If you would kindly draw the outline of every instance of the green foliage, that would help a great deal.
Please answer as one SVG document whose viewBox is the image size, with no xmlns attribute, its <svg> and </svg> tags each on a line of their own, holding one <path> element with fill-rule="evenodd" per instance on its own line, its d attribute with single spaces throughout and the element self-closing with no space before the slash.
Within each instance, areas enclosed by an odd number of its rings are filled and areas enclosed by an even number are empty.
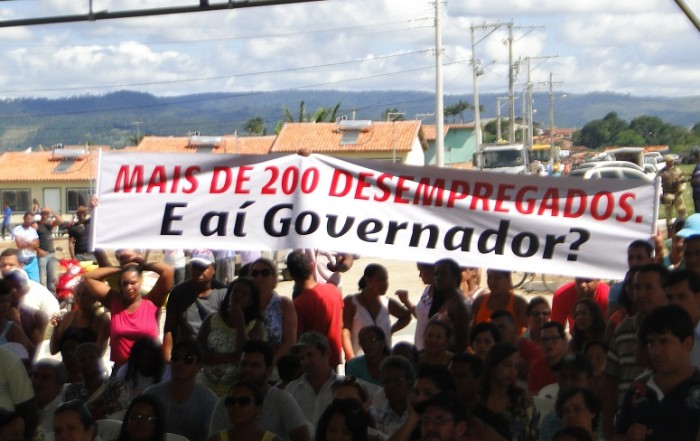
<svg viewBox="0 0 700 441">
<path fill-rule="evenodd" d="M 384 121 L 401 121 L 405 120 L 405 115 L 397 108 L 387 108 L 383 113 L 382 111 L 381 120 Z"/>
<path fill-rule="evenodd" d="M 457 103 L 450 105 L 444 107 L 444 117 L 453 117 L 453 121 L 456 116 L 460 116 L 460 122 L 464 124 L 464 112 L 469 109 L 473 109 L 473 106 L 471 104 L 461 100 L 460 99 Z"/>
<path fill-rule="evenodd" d="M 261 135 L 265 132 L 264 122 L 263 118 L 258 116 L 250 119 L 246 122 L 245 126 L 245 130 L 248 134 L 252 136 Z"/>
</svg>

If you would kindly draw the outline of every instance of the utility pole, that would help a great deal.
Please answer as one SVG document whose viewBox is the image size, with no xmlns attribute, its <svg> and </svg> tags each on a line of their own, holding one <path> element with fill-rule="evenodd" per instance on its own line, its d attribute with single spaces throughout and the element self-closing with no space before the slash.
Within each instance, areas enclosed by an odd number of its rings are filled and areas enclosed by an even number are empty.
<svg viewBox="0 0 700 441">
<path fill-rule="evenodd" d="M 436 125 L 436 165 L 439 167 L 444 167 L 444 110 L 443 93 L 442 70 L 442 41 L 441 18 L 441 0 L 435 0 L 435 35 L 436 45 L 435 49 L 436 69 L 436 96 L 435 103 Z"/>
<path fill-rule="evenodd" d="M 501 106 L 501 102 L 509 100 L 509 97 L 505 96 L 507 97 L 497 97 L 497 137 L 496 142 L 501 142 L 502 140 L 502 129 Z"/>
<path fill-rule="evenodd" d="M 485 25 L 476 26 L 472 25 L 470 28 L 471 32 L 471 47 L 472 51 L 471 62 L 472 66 L 474 103 L 473 102 L 475 123 L 476 145 L 476 151 L 480 152 L 482 148 L 483 138 L 481 123 L 478 87 L 478 76 L 483 75 L 483 69 L 480 68 L 478 59 L 476 57 L 476 51 L 475 30 L 493 28 L 493 29 L 489 34 L 493 32 L 502 25 L 500 24 L 483 24 Z"/>
<path fill-rule="evenodd" d="M 395 135 L 395 128 L 396 116 L 403 116 L 407 114 L 404 112 L 387 112 L 387 122 L 392 122 L 392 163 L 396 163 L 396 156 Z"/>
<path fill-rule="evenodd" d="M 549 79 L 549 121 L 550 143 L 550 157 L 553 160 L 558 159 L 556 153 L 554 146 L 553 134 L 554 130 L 554 102 L 553 83 L 554 85 L 553 77 L 553 73 L 550 72 Z M 557 82 L 557 84 L 561 84 L 561 82 Z"/>
<path fill-rule="evenodd" d="M 533 103 L 533 99 L 532 95 L 533 91 L 533 83 L 531 77 L 531 60 L 545 60 L 559 56 L 539 56 L 537 57 L 528 57 L 525 59 L 527 63 L 527 71 L 526 98 L 526 103 L 524 106 L 524 115 L 527 119 L 527 136 L 523 136 L 523 141 L 526 147 L 530 148 L 533 144 Z"/>
</svg>

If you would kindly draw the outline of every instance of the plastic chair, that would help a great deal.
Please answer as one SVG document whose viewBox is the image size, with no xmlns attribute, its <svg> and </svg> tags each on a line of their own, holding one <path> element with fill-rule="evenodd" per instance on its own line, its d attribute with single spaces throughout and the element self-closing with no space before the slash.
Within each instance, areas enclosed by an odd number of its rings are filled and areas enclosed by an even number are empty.
<svg viewBox="0 0 700 441">
<path fill-rule="evenodd" d="M 118 438 L 122 425 L 122 421 L 118 420 L 110 419 L 101 419 L 96 421 L 96 434 L 104 441 L 110 441 Z"/>
</svg>

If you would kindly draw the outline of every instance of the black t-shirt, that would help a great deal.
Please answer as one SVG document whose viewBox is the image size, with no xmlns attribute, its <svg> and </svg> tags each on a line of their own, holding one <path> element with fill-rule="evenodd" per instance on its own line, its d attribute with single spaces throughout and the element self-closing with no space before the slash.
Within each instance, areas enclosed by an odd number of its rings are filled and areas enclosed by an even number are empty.
<svg viewBox="0 0 700 441">
<path fill-rule="evenodd" d="M 83 224 L 76 223 L 70 227 L 68 233 L 70 238 L 74 238 L 74 251 L 76 255 L 79 254 L 89 253 L 89 238 L 90 218 Z"/>
<path fill-rule="evenodd" d="M 203 298 L 199 298 L 195 289 L 192 280 L 188 280 L 173 287 L 169 296 L 166 311 L 166 315 L 174 314 L 179 317 L 177 326 L 178 330 L 172 330 L 177 336 L 177 340 L 190 336 L 195 338 L 205 317 L 212 312 L 217 312 L 221 301 L 225 295 L 227 290 L 227 286 L 213 278 L 212 283 L 212 289 L 207 297 Z"/>
<path fill-rule="evenodd" d="M 52 230 L 53 228 L 51 224 L 44 224 L 40 222 L 37 225 L 37 231 L 39 238 L 39 248 L 50 253 L 55 252 L 54 243 L 52 235 Z"/>
</svg>

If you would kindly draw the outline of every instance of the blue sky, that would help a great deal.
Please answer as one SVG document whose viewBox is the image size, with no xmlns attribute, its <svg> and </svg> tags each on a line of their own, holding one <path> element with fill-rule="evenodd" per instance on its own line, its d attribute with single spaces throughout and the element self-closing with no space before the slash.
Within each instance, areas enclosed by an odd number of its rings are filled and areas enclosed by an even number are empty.
<svg viewBox="0 0 700 441">
<path fill-rule="evenodd" d="M 51 97 L 103 93 L 123 89 L 144 91 L 159 95 L 180 95 L 189 93 L 328 88 L 350 90 L 434 90 L 434 5 L 426 0 L 327 0 L 317 2 L 155 17 L 0 29 L 0 97 L 46 96 Z M 554 74 L 555 91 L 570 93 L 605 91 L 650 96 L 700 96 L 700 35 L 672 0 L 463 0 L 443 3 L 444 85 L 446 94 L 472 93 L 470 25 L 514 22 L 515 26 L 515 60 L 532 57 L 531 72 L 536 91 L 545 91 L 550 72 Z M 506 26 L 502 26 L 492 33 L 478 32 L 477 56 L 486 72 L 479 80 L 482 92 L 507 93 L 507 67 Z M 0 3 L 0 21 L 18 18 L 87 13 L 87 0 L 20 0 Z M 94 9 L 111 11 L 179 5 L 197 5 L 200 0 L 94 0 Z M 689 7 L 700 15 L 700 0 L 685 0 Z M 521 91 L 526 77 L 523 66 L 516 87 Z"/>
</svg>

